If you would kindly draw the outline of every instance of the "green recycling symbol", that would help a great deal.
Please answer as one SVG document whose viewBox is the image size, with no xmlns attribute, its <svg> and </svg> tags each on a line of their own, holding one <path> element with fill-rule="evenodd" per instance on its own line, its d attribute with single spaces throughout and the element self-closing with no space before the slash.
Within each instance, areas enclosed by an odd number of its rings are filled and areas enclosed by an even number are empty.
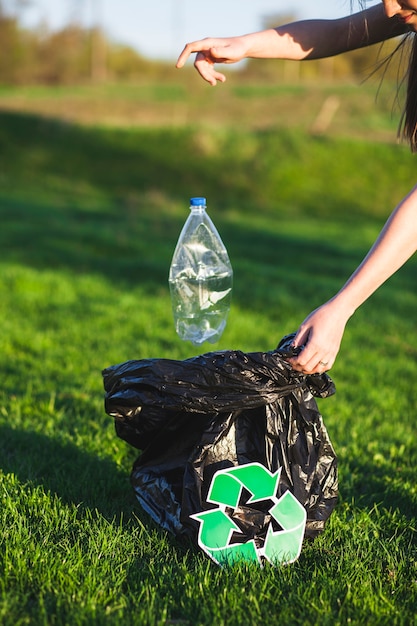
<svg viewBox="0 0 417 626">
<path fill-rule="evenodd" d="M 281 472 L 281 467 L 276 473 L 272 473 L 261 464 L 257 462 L 221 470 L 214 474 L 208 493 L 207 502 L 219 505 L 218 507 L 192 515 L 199 523 L 198 544 L 209 557 L 219 565 L 230 564 L 242 560 L 262 564 L 264 559 L 273 564 L 287 564 L 296 560 L 300 555 L 306 523 L 306 510 L 291 492 L 287 491 L 278 499 L 276 495 Z M 252 493 L 247 505 L 264 500 L 273 501 L 269 513 L 283 529 L 275 532 L 270 522 L 263 547 L 258 548 L 253 539 L 243 543 L 230 543 L 233 534 L 242 532 L 226 511 L 226 507 L 237 508 L 243 488 Z"/>
</svg>

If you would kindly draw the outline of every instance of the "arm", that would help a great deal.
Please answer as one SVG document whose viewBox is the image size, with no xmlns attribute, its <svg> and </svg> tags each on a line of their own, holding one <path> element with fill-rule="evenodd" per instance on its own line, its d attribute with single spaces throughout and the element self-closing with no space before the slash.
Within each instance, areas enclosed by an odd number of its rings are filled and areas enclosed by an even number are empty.
<svg viewBox="0 0 417 626">
<path fill-rule="evenodd" d="M 398 206 L 391 215 L 373 246 L 364 260 L 341 289 L 333 298 L 310 314 L 301 325 L 294 340 L 294 346 L 306 345 L 301 353 L 290 361 L 294 369 L 308 373 L 321 372 L 325 369 L 330 369 L 336 358 L 347 322 L 359 306 L 407 261 L 417 249 L 417 184 L 410 193 Z"/>
<path fill-rule="evenodd" d="M 201 76 L 214 86 L 217 81 L 225 82 L 225 76 L 214 69 L 214 63 L 231 64 L 246 58 L 276 58 L 291 60 L 299 60 L 323 58 L 376 43 L 401 34 L 405 31 L 405 26 L 395 19 L 386 18 L 383 5 L 377 5 L 369 9 L 336 20 L 311 20 L 294 22 L 283 26 L 237 37 L 227 38 L 209 38 L 187 44 L 178 59 L 176 67 L 181 68 L 192 53 L 197 53 L 195 65 Z"/>
</svg>

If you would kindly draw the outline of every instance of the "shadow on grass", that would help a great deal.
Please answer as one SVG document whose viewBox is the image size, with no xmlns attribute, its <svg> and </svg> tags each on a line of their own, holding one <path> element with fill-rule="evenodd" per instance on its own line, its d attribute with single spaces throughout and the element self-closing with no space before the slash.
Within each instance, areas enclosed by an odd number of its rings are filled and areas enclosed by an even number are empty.
<svg viewBox="0 0 417 626">
<path fill-rule="evenodd" d="M 0 240 L 3 261 L 22 263 L 39 268 L 63 268 L 75 272 L 97 272 L 119 283 L 148 286 L 150 290 L 166 284 L 168 270 L 177 238 L 187 213 L 186 203 L 190 195 L 204 193 L 218 211 L 232 206 L 252 215 L 254 207 L 275 219 L 276 207 L 263 207 L 258 195 L 263 185 L 251 175 L 252 162 L 243 163 L 220 150 L 209 151 L 196 143 L 195 129 L 139 129 L 128 131 L 79 127 L 37 116 L 0 112 L 0 169 L 5 191 L 0 199 L 1 231 Z M 343 259 L 337 245 L 321 245 L 294 237 L 290 238 L 269 232 L 265 227 L 255 228 L 244 223 L 228 225 L 227 214 L 215 218 L 230 251 L 235 268 L 246 273 L 245 280 L 254 284 L 263 278 L 266 266 L 276 266 L 285 259 L 284 282 L 306 282 L 307 275 L 314 279 L 315 265 L 334 273 L 335 257 L 340 273 L 345 263 L 351 270 L 359 257 Z M 302 211 L 314 213 L 314 193 L 310 199 L 302 201 Z M 287 149 L 287 161 L 295 160 L 298 147 L 291 142 Z M 183 205 L 185 210 L 177 215 L 172 209 L 172 202 Z M 339 199 L 339 214 L 350 214 L 347 209 Z M 171 205 L 167 207 L 166 198 L 170 198 Z M 268 162 L 261 167 L 268 170 Z M 275 204 L 275 196 L 269 202 Z"/>
<path fill-rule="evenodd" d="M 136 516 L 148 519 L 136 503 L 129 481 L 129 473 L 121 469 L 109 459 L 101 458 L 85 451 L 71 443 L 64 443 L 33 431 L 16 430 L 4 424 L 0 429 L 0 468 L 3 472 L 15 474 L 22 484 L 31 484 L 43 487 L 45 491 L 57 495 L 63 503 L 77 506 L 83 509 L 97 510 L 107 519 L 128 519 L 134 510 Z"/>
<path fill-rule="evenodd" d="M 345 501 L 353 500 L 358 508 L 372 509 L 376 505 L 389 510 L 397 510 L 408 520 L 415 520 L 417 516 L 417 495 L 415 491 L 415 468 L 403 466 L 380 465 L 355 458 L 344 470 L 345 478 L 341 477 L 341 488 L 343 492 L 342 496 Z"/>
<path fill-rule="evenodd" d="M 121 469 L 112 461 L 89 453 L 70 443 L 63 443 L 33 431 L 16 430 L 3 424 L 0 428 L 0 469 L 5 473 L 14 473 L 22 484 L 32 484 L 43 487 L 45 491 L 57 495 L 63 503 L 77 506 L 83 509 L 96 510 L 107 519 L 121 519 L 127 521 L 134 513 L 144 524 L 155 528 L 155 524 L 136 502 L 129 480 L 130 470 Z M 413 483 L 413 470 L 399 469 L 394 477 L 389 467 L 382 467 L 369 463 L 361 463 L 356 459 L 348 487 L 342 480 L 343 498 L 346 502 L 353 497 L 356 507 L 370 510 L 376 505 L 382 505 L 385 509 L 397 510 L 407 519 L 411 520 L 417 518 L 417 500 L 409 490 Z"/>
<path fill-rule="evenodd" d="M 76 275 L 97 275 L 122 288 L 140 287 L 144 293 L 151 295 L 165 291 L 168 297 L 168 272 L 176 242 L 184 221 L 184 216 L 179 218 L 155 207 L 145 207 L 140 203 L 128 212 L 115 207 L 110 211 L 92 212 L 86 207 L 69 207 L 55 209 L 47 205 L 8 200 L 6 205 L 0 206 L 2 225 L 0 232 L 0 245 L 3 262 L 20 264 L 40 270 L 49 269 L 60 270 Z M 269 232 L 265 228 L 243 222 L 236 225 L 224 216 L 216 222 L 228 249 L 235 274 L 233 301 L 249 310 L 266 312 L 285 311 L 282 307 L 301 308 L 306 314 L 335 293 L 364 256 L 367 248 L 359 243 L 342 247 L 339 240 L 331 241 L 329 237 L 320 240 L 305 233 L 299 236 Z M 414 279 L 414 268 L 411 264 L 401 270 L 401 282 L 397 279 L 398 289 L 411 289 Z M 386 290 L 388 299 L 393 295 Z M 340 239 L 344 235 L 340 226 Z"/>
<path fill-rule="evenodd" d="M 321 241 L 272 233 L 252 219 L 245 222 L 245 215 L 253 216 L 254 209 L 276 221 L 280 215 L 311 215 L 324 220 L 337 206 L 337 220 L 352 218 L 351 228 L 355 227 L 355 197 L 345 197 L 339 193 L 337 181 L 320 184 L 304 162 L 314 161 L 314 148 L 308 158 L 300 161 L 300 155 L 306 149 L 305 141 L 284 133 L 278 142 L 271 136 L 253 139 L 256 149 L 251 158 L 241 160 L 238 141 L 225 141 L 225 146 L 207 146 L 195 129 L 115 129 L 85 128 L 38 116 L 4 112 L 0 113 L 0 170 L 3 183 L 3 198 L 0 191 L 0 244 L 3 261 L 21 263 L 38 268 L 59 268 L 75 273 L 96 273 L 124 286 L 140 285 L 151 293 L 167 287 L 168 268 L 187 210 L 184 204 L 190 195 L 205 193 L 217 211 L 215 220 L 228 248 L 236 274 L 234 297 L 236 302 L 250 308 L 266 308 L 265 296 L 270 293 L 273 306 L 282 298 L 300 298 L 304 303 L 317 293 L 311 308 L 332 294 L 353 270 L 366 251 L 366 245 L 361 246 L 359 235 L 349 249 L 339 246 L 348 226 L 340 224 L 340 240 Z M 286 169 L 307 167 L 302 177 L 308 193 L 294 193 L 290 206 L 275 206 L 280 196 L 280 158 L 285 158 Z M 229 221 L 228 212 L 218 213 L 227 208 L 239 209 L 243 221 Z M 329 278 L 334 279 L 334 287 L 328 284 L 320 290 Z M 287 196 L 290 182 L 284 180 Z M 184 206 L 184 211 L 175 210 L 175 205 Z M 258 164 L 257 150 L 262 158 Z"/>
</svg>

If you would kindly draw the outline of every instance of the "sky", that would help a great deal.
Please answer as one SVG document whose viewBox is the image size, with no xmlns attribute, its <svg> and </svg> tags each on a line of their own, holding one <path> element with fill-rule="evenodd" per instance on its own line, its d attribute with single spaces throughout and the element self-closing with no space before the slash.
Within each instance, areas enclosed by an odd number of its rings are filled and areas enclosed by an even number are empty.
<svg viewBox="0 0 417 626">
<path fill-rule="evenodd" d="M 141 54 L 149 58 L 169 60 L 177 57 L 185 43 L 208 36 L 227 36 L 238 35 L 259 30 L 263 27 L 263 17 L 284 15 L 293 18 L 333 18 L 348 14 L 351 10 L 350 0 L 159 0 L 25 0 L 9 0 L 5 5 L 20 5 L 20 15 L 24 25 L 31 27 L 43 22 L 53 29 L 59 29 L 72 18 L 87 26 L 98 22 L 110 39 L 116 42 L 130 45 Z M 375 4 L 377 0 L 369 0 L 368 5 Z M 359 7 L 358 2 L 354 2 L 354 7 Z"/>
</svg>

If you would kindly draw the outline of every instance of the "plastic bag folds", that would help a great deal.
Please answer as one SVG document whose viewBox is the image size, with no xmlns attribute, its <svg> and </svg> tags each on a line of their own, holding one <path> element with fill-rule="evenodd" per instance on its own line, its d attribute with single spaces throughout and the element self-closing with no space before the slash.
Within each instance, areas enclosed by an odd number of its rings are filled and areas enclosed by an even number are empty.
<svg viewBox="0 0 417 626">
<path fill-rule="evenodd" d="M 294 354 L 291 334 L 283 338 L 275 351 L 244 353 L 236 350 L 212 352 L 184 360 L 156 359 L 133 360 L 103 369 L 106 413 L 115 418 L 116 434 L 141 452 L 132 469 L 131 480 L 136 495 L 142 506 L 160 526 L 178 536 L 188 535 L 195 539 L 199 525 L 190 516 L 213 507 L 207 500 L 209 486 L 216 471 L 257 462 L 273 473 L 281 468 L 277 497 L 289 490 L 304 507 L 307 514 L 305 537 L 313 538 L 322 531 L 337 501 L 338 489 L 337 460 L 315 398 L 326 398 L 335 392 L 334 383 L 328 374 L 303 375 L 293 370 L 286 359 Z M 257 504 L 250 505 L 247 496 L 230 515 L 240 529 L 241 537 L 262 542 L 271 519 L 267 508 Z"/>
</svg>

